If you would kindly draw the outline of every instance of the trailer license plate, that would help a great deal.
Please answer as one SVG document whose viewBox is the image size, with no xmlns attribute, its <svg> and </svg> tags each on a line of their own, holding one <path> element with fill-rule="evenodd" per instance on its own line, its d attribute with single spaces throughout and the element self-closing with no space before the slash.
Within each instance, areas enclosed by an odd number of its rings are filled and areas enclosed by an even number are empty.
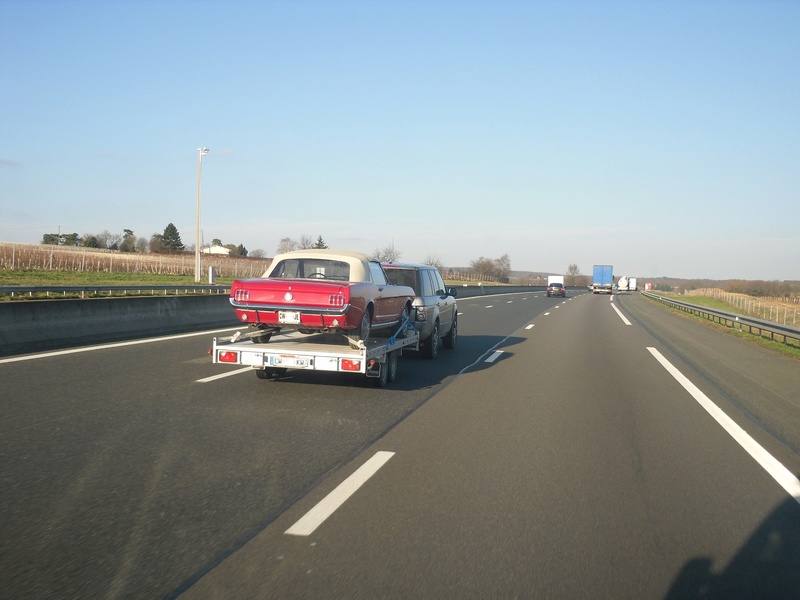
<svg viewBox="0 0 800 600">
<path fill-rule="evenodd" d="M 279 311 L 279 323 L 284 324 L 300 324 L 300 313 L 297 311 Z"/>
<path fill-rule="evenodd" d="M 282 355 L 278 356 L 274 356 L 270 357 L 271 366 L 293 368 L 309 368 L 311 365 L 311 358 L 292 355 Z"/>
</svg>

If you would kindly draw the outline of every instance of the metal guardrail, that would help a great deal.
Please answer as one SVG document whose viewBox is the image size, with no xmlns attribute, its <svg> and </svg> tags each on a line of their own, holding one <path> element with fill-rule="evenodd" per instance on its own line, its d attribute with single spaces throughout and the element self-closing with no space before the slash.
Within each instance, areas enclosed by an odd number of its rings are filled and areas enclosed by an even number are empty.
<svg viewBox="0 0 800 600">
<path fill-rule="evenodd" d="M 646 297 L 656 300 L 672 307 L 701 317 L 719 324 L 773 340 L 780 341 L 789 346 L 800 348 L 800 328 L 790 326 L 750 317 L 691 304 L 645 291 L 641 293 Z"/>
<path fill-rule="evenodd" d="M 80 296 L 106 294 L 110 296 L 115 295 L 154 295 L 158 292 L 167 295 L 171 293 L 177 294 L 230 294 L 231 285 L 218 285 L 196 284 L 181 286 L 148 285 L 138 286 L 0 286 L 0 296 L 8 295 L 12 298 L 19 297 L 30 297 L 43 295 L 49 298 Z M 451 286 L 456 288 L 458 297 L 464 298 L 502 293 L 515 293 L 531 291 L 544 291 L 547 286 L 515 286 L 475 285 L 464 284 Z"/>
<path fill-rule="evenodd" d="M 218 285 L 197 285 L 174 286 L 155 285 L 133 286 L 0 286 L 0 295 L 10 295 L 12 299 L 16 297 L 31 297 L 44 295 L 49 298 L 56 297 L 79 296 L 84 299 L 87 294 L 92 295 L 143 295 L 196 294 L 230 294 L 230 286 Z"/>
</svg>

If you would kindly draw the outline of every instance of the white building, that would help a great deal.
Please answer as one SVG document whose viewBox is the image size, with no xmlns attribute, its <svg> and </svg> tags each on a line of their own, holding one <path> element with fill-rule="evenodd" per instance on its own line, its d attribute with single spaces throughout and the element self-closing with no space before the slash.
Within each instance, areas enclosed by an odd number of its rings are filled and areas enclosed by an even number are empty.
<svg viewBox="0 0 800 600">
<path fill-rule="evenodd" d="M 214 255 L 228 256 L 232 250 L 223 246 L 217 245 L 213 245 L 201 248 L 201 253 L 205 254 Z"/>
</svg>

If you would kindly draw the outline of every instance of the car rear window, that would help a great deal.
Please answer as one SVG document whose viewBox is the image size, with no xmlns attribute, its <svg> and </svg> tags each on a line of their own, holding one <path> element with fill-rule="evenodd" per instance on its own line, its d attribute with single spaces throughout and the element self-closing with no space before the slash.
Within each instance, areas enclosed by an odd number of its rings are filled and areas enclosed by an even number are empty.
<svg viewBox="0 0 800 600">
<path fill-rule="evenodd" d="M 326 279 L 344 281 L 350 281 L 350 266 L 347 262 L 333 260 L 309 258 L 304 258 L 296 259 L 290 259 L 282 260 L 270 273 L 270 277 L 278 278 L 321 279 Z"/>
</svg>

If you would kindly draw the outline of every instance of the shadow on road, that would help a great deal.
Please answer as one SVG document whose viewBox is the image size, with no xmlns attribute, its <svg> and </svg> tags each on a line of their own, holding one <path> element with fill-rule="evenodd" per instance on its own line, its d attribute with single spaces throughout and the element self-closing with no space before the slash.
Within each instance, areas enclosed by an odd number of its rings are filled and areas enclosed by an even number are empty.
<svg viewBox="0 0 800 600">
<path fill-rule="evenodd" d="M 695 557 L 689 560 L 674 580 L 665 600 L 732 598 L 786 599 L 800 597 L 800 505 L 796 499 L 789 498 L 777 507 L 745 543 L 727 567 L 720 574 L 712 571 L 712 559 L 708 557 Z"/>
</svg>

